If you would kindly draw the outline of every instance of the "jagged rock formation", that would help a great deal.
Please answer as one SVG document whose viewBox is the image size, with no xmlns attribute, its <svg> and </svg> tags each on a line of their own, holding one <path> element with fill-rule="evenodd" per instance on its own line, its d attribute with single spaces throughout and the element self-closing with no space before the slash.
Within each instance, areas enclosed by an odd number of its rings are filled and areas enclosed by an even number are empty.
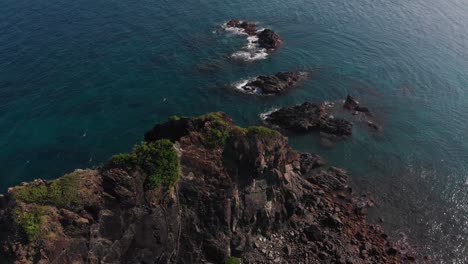
<svg viewBox="0 0 468 264">
<path fill-rule="evenodd" d="M 307 78 L 307 72 L 295 71 L 290 71 L 286 72 L 279 72 L 274 75 L 268 76 L 259 76 L 254 80 L 247 82 L 244 86 L 236 87 L 245 93 L 255 94 L 262 95 L 276 95 L 284 93 L 288 91 L 299 83 Z"/>
<path fill-rule="evenodd" d="M 277 33 L 270 29 L 257 30 L 257 25 L 252 22 L 236 20 L 231 20 L 226 23 L 226 27 L 231 28 L 236 28 L 241 30 L 250 36 L 254 36 L 258 37 L 258 43 L 261 48 L 264 48 L 269 51 L 273 51 L 279 47 L 281 43 L 281 38 Z"/>
<path fill-rule="evenodd" d="M 331 113 L 332 104 L 324 103 L 317 103 L 305 102 L 304 104 L 279 109 L 268 114 L 264 117 L 266 122 L 280 127 L 280 128 L 300 133 L 316 131 L 339 136 L 348 136 L 352 134 L 352 123 L 344 119 L 334 117 Z"/>
<path fill-rule="evenodd" d="M 295 151 L 287 144 L 287 139 L 277 132 L 263 127 L 242 128 L 235 126 L 230 118 L 220 112 L 196 118 L 173 117 L 169 122 L 156 126 L 144 136 L 147 143 L 135 148 L 132 153 L 114 156 L 110 163 L 96 170 L 78 170 L 55 181 L 37 181 L 12 188 L 0 201 L 1 208 L 0 231 L 1 252 L 5 263 L 225 263 L 349 263 L 398 263 L 412 260 L 412 255 L 403 255 L 401 249 L 389 241 L 380 227 L 365 223 L 365 209 L 373 204 L 367 197 L 354 197 L 346 183 L 348 176 L 344 169 L 323 167 L 325 163 L 319 156 Z M 180 168 L 180 177 L 165 177 Z M 170 143 L 161 138 L 170 139 L 174 144 L 174 149 Z"/>
</svg>

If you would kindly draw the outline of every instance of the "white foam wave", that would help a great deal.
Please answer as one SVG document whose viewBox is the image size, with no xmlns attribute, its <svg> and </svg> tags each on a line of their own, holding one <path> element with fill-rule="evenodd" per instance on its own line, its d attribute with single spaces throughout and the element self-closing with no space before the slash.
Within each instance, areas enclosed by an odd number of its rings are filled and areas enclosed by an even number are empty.
<svg viewBox="0 0 468 264">
<path fill-rule="evenodd" d="M 231 57 L 231 58 L 239 60 L 250 61 L 260 60 L 265 59 L 268 57 L 268 52 L 267 54 L 266 49 L 260 49 L 256 50 L 244 50 L 238 51 L 232 54 Z"/>
<path fill-rule="evenodd" d="M 260 114 L 260 118 L 264 121 L 266 121 L 266 120 L 270 114 L 278 110 L 280 108 L 274 108 L 266 112 Z"/>
<path fill-rule="evenodd" d="M 261 92 L 262 92 L 260 88 L 251 86 L 247 86 L 247 84 L 256 79 L 246 79 L 244 80 L 243 80 L 233 83 L 233 87 L 238 90 L 244 93 L 249 94 L 261 94 Z"/>
<path fill-rule="evenodd" d="M 228 26 L 224 27 L 224 30 L 230 33 L 238 35 L 248 35 L 245 31 L 244 29 L 235 27 L 226 27 Z"/>
<path fill-rule="evenodd" d="M 224 30 L 233 34 L 243 35 L 247 35 L 247 45 L 240 50 L 231 54 L 231 58 L 238 60 L 249 61 L 262 60 L 268 58 L 268 53 L 266 49 L 259 47 L 258 42 L 258 35 L 251 36 L 246 33 L 244 29 L 235 27 L 228 27 L 226 22 L 222 26 Z M 257 30 L 257 32 L 263 32 L 264 28 Z"/>
</svg>

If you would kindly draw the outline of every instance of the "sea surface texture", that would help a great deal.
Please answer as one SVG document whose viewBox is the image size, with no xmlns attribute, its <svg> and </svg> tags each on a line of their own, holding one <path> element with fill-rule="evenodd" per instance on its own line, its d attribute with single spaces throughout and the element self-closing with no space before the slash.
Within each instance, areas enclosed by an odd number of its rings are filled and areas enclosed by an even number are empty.
<svg viewBox="0 0 468 264">
<path fill-rule="evenodd" d="M 204 0 L 173 1 L 149 0 L 134 1 L 90 0 L 3 0 L 0 5 L 0 189 L 38 178 L 52 179 L 76 168 L 92 167 L 104 163 L 112 154 L 130 150 L 133 144 L 141 141 L 144 132 L 173 114 L 191 116 L 211 111 L 224 111 L 242 125 L 261 124 L 260 114 L 275 108 L 309 101 L 340 100 L 350 93 L 372 110 L 383 127 L 383 133 L 372 133 L 358 125 L 350 139 L 338 142 L 333 148 L 323 146 L 317 135 L 290 136 L 290 141 L 297 149 L 319 153 L 331 164 L 348 168 L 358 192 L 373 192 L 380 204 L 370 212 L 370 221 L 384 220 L 383 225 L 394 239 L 410 239 L 422 253 L 431 255 L 441 263 L 468 263 L 468 3 L 464 0 L 360 0 L 226 1 Z M 243 61 L 239 52 L 247 43 L 246 38 L 223 30 L 221 24 L 232 18 L 256 21 L 262 27 L 272 28 L 282 36 L 284 43 L 280 49 L 266 57 L 262 54 L 255 60 Z M 229 85 L 262 74 L 272 74 L 280 70 L 314 70 L 314 77 L 283 96 L 261 97 L 239 93 Z"/>
</svg>

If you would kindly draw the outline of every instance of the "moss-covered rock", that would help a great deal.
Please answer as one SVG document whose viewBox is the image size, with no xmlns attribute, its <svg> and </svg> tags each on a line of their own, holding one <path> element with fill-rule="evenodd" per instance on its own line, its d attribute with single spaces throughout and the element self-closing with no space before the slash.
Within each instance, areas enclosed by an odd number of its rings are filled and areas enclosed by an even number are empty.
<svg viewBox="0 0 468 264">
<path fill-rule="evenodd" d="M 256 136 L 267 138 L 273 138 L 280 137 L 281 135 L 278 131 L 262 126 L 252 126 L 247 128 L 247 135 L 251 135 Z"/>
<path fill-rule="evenodd" d="M 163 185 L 161 186 L 169 187 L 174 185 L 179 180 L 180 174 L 180 161 L 176 151 L 171 141 L 164 139 L 149 143 L 144 142 L 134 147 L 133 152 L 136 158 L 136 163 L 143 171 L 147 175 L 145 186 L 147 189 L 151 189 Z"/>
<path fill-rule="evenodd" d="M 146 175 L 145 189 L 152 189 L 159 186 L 169 187 L 174 185 L 178 180 L 180 176 L 180 161 L 172 142 L 166 139 L 161 139 L 153 142 L 143 142 L 140 144 L 135 145 L 131 153 L 119 154 L 113 156 L 110 162 L 110 166 L 120 168 L 129 171 L 133 169 L 139 169 Z"/>
<path fill-rule="evenodd" d="M 44 218 L 46 214 L 46 210 L 40 206 L 35 206 L 27 211 L 22 209 L 18 207 L 14 208 L 11 215 L 13 219 L 13 221 L 20 229 L 24 234 L 28 241 L 32 242 L 36 240 L 40 237 L 42 228 L 44 224 Z"/>
<path fill-rule="evenodd" d="M 83 205 L 84 201 L 79 193 L 81 176 L 79 172 L 73 172 L 55 180 L 45 183 L 33 184 L 17 187 L 13 195 L 14 198 L 20 201 L 28 203 L 33 203 L 43 205 L 51 205 L 59 207 L 71 207 Z"/>
<path fill-rule="evenodd" d="M 232 257 L 230 257 L 226 260 L 225 264 L 241 264 L 241 259 L 234 257 L 230 256 Z"/>
</svg>

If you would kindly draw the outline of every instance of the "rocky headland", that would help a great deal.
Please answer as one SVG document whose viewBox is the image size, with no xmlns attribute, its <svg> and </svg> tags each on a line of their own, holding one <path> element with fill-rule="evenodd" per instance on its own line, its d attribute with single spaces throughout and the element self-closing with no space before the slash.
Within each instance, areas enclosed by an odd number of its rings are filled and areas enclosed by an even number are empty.
<svg viewBox="0 0 468 264">
<path fill-rule="evenodd" d="M 290 147 L 286 138 L 276 131 L 263 127 L 238 128 L 224 113 L 212 113 L 194 118 L 172 117 L 167 123 L 157 125 L 146 134 L 144 142 L 135 146 L 130 153 L 115 155 L 108 163 L 97 169 L 78 170 L 52 181 L 38 180 L 10 188 L 5 196 L 0 196 L 0 260 L 4 263 L 268 263 L 402 263 L 415 261 L 415 255 L 408 246 L 391 242 L 380 226 L 366 223 L 366 210 L 375 203 L 369 196 L 356 196 L 347 183 L 349 176 L 344 169 L 326 166 L 324 160 L 315 154 L 297 152 Z M 304 106 L 313 111 L 319 111 L 325 106 L 308 104 Z M 327 127 L 327 120 L 318 127 Z M 309 123 L 304 129 L 315 126 Z"/>
</svg>

